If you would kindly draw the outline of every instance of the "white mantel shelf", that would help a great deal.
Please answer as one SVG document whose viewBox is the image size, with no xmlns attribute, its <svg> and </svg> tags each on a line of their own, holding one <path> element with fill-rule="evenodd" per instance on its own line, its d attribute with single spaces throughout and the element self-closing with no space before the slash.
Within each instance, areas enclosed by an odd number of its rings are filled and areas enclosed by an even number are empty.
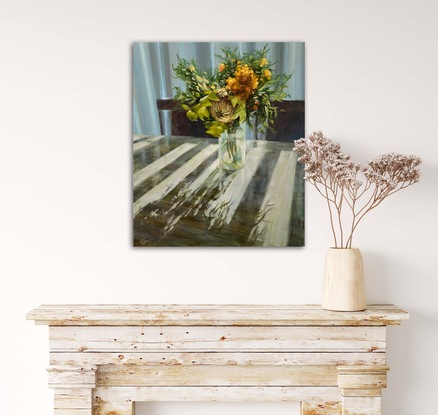
<svg viewBox="0 0 438 415">
<path fill-rule="evenodd" d="M 386 364 L 386 326 L 400 324 L 401 320 L 409 319 L 406 312 L 392 305 L 374 305 L 361 312 L 332 312 L 313 305 L 43 305 L 26 314 L 28 319 L 50 327 L 50 351 L 49 384 L 55 391 L 55 415 L 133 415 L 135 401 L 301 401 L 301 415 L 381 415 L 381 389 L 385 387 L 388 368 Z"/>
</svg>

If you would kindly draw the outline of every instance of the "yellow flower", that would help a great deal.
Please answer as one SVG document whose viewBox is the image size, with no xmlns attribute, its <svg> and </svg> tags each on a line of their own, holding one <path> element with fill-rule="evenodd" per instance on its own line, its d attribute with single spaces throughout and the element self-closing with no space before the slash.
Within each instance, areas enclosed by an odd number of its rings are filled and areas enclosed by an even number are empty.
<svg viewBox="0 0 438 415">
<path fill-rule="evenodd" d="M 189 68 L 189 69 L 191 72 L 195 71 L 195 66 L 194 65 L 190 65 Z"/>
<path fill-rule="evenodd" d="M 268 64 L 268 60 L 266 58 L 262 58 L 260 62 L 260 67 L 266 66 Z"/>
<path fill-rule="evenodd" d="M 222 72 L 225 68 L 226 67 L 224 63 L 220 63 L 219 68 L 218 66 L 219 72 Z"/>
<path fill-rule="evenodd" d="M 264 74 L 264 78 L 265 76 L 269 81 L 271 78 L 271 71 L 267 69 L 265 69 L 263 73 Z"/>
<path fill-rule="evenodd" d="M 243 66 L 238 65 L 234 74 L 235 78 L 229 77 L 226 81 L 227 84 L 226 89 L 230 91 L 234 95 L 241 100 L 245 101 L 258 87 L 258 79 L 253 70 L 249 68 L 247 64 Z"/>
</svg>

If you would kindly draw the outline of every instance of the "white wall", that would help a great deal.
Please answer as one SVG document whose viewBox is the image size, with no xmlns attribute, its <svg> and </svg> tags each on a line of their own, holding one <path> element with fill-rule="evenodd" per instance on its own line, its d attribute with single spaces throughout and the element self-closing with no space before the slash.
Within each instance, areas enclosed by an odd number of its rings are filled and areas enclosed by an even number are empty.
<svg viewBox="0 0 438 415">
<path fill-rule="evenodd" d="M 389 388 L 384 391 L 384 414 L 403 415 L 434 413 L 438 366 L 438 323 L 436 255 L 436 238 L 438 233 L 437 154 L 438 39 L 438 2 L 423 0 L 360 0 L 219 1 L 149 2 L 142 0 L 0 0 L 0 278 L 0 414 L 50 414 L 52 402 L 45 371 L 48 361 L 47 329 L 23 320 L 26 312 L 42 303 L 319 303 L 323 258 L 331 240 L 325 206 L 312 187 L 306 187 L 306 247 L 302 249 L 132 249 L 131 244 L 131 44 L 135 41 L 166 40 L 293 40 L 306 42 L 306 132 L 322 129 L 362 162 L 384 152 L 416 153 L 424 159 L 422 182 L 390 198 L 367 218 L 357 234 L 356 244 L 364 254 L 369 302 L 395 303 L 411 312 L 411 319 L 399 327 L 389 328 Z M 196 405 L 164 407 L 157 404 L 140 409 L 140 414 L 187 414 L 195 411 Z M 253 412 L 253 406 L 229 405 L 226 411 L 245 415 Z M 264 413 L 285 413 L 279 403 Z"/>
</svg>

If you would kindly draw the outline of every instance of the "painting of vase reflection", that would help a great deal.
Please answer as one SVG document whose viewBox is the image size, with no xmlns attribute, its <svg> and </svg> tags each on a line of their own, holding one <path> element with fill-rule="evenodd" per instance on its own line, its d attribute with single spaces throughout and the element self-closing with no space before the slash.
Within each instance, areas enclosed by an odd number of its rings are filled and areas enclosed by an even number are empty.
<svg viewBox="0 0 438 415">
<path fill-rule="evenodd" d="M 133 246 L 224 246 L 245 247 L 252 246 L 281 247 L 304 246 L 304 181 L 302 164 L 297 163 L 297 154 L 293 152 L 294 141 L 304 136 L 304 42 L 250 42 L 238 43 L 216 42 L 151 43 L 143 42 L 133 44 Z"/>
</svg>

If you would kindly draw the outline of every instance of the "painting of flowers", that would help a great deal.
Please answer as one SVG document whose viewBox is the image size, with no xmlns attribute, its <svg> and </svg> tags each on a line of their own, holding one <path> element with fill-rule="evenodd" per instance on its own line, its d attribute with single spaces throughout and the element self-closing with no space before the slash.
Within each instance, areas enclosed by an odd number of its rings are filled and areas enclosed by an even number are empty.
<svg viewBox="0 0 438 415">
<path fill-rule="evenodd" d="M 304 136 L 304 44 L 299 42 L 283 43 L 135 43 L 133 52 L 133 246 L 304 246 L 304 187 L 303 170 L 293 150 L 295 140 Z"/>
</svg>

